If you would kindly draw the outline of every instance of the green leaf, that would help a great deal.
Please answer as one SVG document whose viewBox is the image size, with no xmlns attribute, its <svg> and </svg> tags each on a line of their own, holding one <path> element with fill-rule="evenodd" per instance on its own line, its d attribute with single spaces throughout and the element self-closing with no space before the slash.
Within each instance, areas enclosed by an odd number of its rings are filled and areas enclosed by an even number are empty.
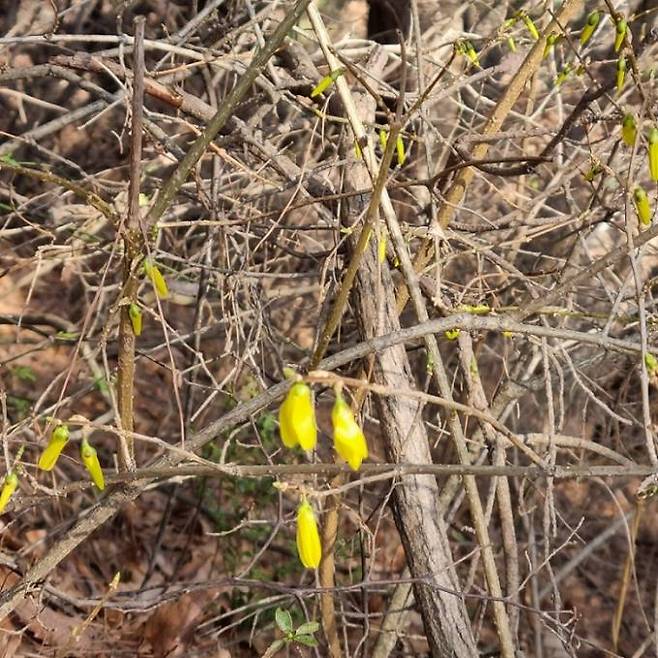
<svg viewBox="0 0 658 658">
<path fill-rule="evenodd" d="M 109 387 L 106 379 L 104 376 L 100 376 L 94 379 L 94 387 L 102 393 L 109 393 Z"/>
<path fill-rule="evenodd" d="M 307 646 L 314 647 L 318 644 L 317 640 L 311 635 L 295 635 L 295 641 L 299 643 Z"/>
<path fill-rule="evenodd" d="M 0 157 L 0 162 L 4 162 L 11 165 L 17 165 L 20 163 L 14 159 L 12 153 L 8 153 L 1 156 Z"/>
<path fill-rule="evenodd" d="M 282 632 L 287 633 L 291 633 L 293 630 L 293 625 L 292 618 L 289 612 L 278 607 L 275 612 L 275 620 L 278 627 Z"/>
<path fill-rule="evenodd" d="M 297 628 L 296 632 L 296 636 L 301 635 L 308 635 L 312 634 L 316 632 L 320 629 L 320 624 L 315 621 L 311 621 L 302 624 Z"/>
<path fill-rule="evenodd" d="M 36 382 L 36 375 L 32 369 L 28 366 L 17 366 L 12 369 L 12 373 L 19 379 L 26 382 Z"/>
</svg>

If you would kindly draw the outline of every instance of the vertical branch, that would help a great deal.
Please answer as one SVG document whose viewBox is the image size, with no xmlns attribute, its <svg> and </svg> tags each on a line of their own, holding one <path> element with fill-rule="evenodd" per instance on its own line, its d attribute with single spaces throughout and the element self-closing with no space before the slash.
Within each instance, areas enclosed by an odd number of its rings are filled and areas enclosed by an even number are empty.
<svg viewBox="0 0 658 658">
<path fill-rule="evenodd" d="M 124 226 L 124 234 L 123 281 L 119 331 L 118 374 L 118 399 L 119 419 L 124 436 L 120 458 L 121 465 L 124 470 L 130 470 L 133 464 L 134 454 L 134 441 L 130 434 L 134 427 L 133 407 L 134 395 L 135 349 L 135 339 L 129 314 L 129 304 L 136 300 L 138 285 L 137 266 L 141 253 L 141 234 L 139 226 L 139 196 L 141 173 L 144 79 L 144 18 L 140 16 L 135 18 L 135 28 L 133 62 L 134 73 L 133 80 L 130 156 L 130 176 L 127 217 Z"/>
<path fill-rule="evenodd" d="M 326 511 L 322 528 L 322 560 L 320 564 L 320 583 L 323 588 L 332 588 L 334 584 L 335 565 L 334 552 L 339 520 L 339 512 L 340 496 L 333 495 L 328 498 L 326 505 Z M 321 609 L 323 630 L 328 644 L 330 658 L 341 658 L 342 654 L 338 633 L 333 595 L 331 591 L 324 591 L 321 596 Z M 331 488 L 339 487 L 345 482 L 344 474 L 339 474 L 331 482 Z"/>
</svg>

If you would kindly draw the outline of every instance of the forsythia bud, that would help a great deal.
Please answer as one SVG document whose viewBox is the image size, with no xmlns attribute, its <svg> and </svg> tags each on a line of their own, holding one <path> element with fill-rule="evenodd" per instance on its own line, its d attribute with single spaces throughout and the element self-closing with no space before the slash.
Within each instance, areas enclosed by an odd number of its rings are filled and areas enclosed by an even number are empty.
<svg viewBox="0 0 658 658">
<path fill-rule="evenodd" d="M 18 486 L 18 478 L 15 472 L 11 471 L 5 476 L 2 488 L 0 491 L 0 514 L 3 512 L 7 504 Z"/>
<path fill-rule="evenodd" d="M 302 382 L 293 384 L 279 410 L 279 420 L 281 437 L 285 447 L 292 448 L 299 445 L 306 451 L 314 450 L 317 440 L 317 431 L 312 391 L 308 385 Z"/>
<path fill-rule="evenodd" d="M 624 115 L 622 122 L 622 139 L 627 146 L 632 147 L 635 143 L 637 135 L 637 125 L 634 116 L 629 113 Z"/>
<path fill-rule="evenodd" d="M 383 229 L 379 237 L 378 246 L 378 260 L 381 264 L 386 260 L 387 238 L 387 233 Z"/>
<path fill-rule="evenodd" d="M 38 462 L 38 468 L 45 471 L 51 471 L 54 467 L 64 447 L 69 439 L 69 430 L 66 425 L 61 424 L 54 428 L 48 443 Z"/>
<path fill-rule="evenodd" d="M 147 259 L 144 262 L 144 271 L 151 281 L 156 291 L 157 296 L 161 299 L 167 299 L 169 294 L 168 287 L 165 279 L 158 267 Z"/>
<path fill-rule="evenodd" d="M 403 165 L 406 159 L 406 155 L 404 143 L 402 138 L 399 134 L 396 139 L 396 148 L 397 162 L 399 166 Z"/>
<path fill-rule="evenodd" d="M 534 40 L 539 40 L 539 33 L 536 26 L 532 20 L 527 14 L 523 13 L 522 18 L 526 27 Z"/>
<path fill-rule="evenodd" d="M 134 335 L 136 336 L 140 336 L 142 332 L 142 314 L 141 310 L 137 304 L 131 303 L 128 308 L 128 312 L 132 327 Z"/>
<path fill-rule="evenodd" d="M 84 465 L 90 475 L 92 480 L 98 489 L 102 491 L 105 487 L 104 477 L 97 455 L 96 449 L 90 444 L 86 438 L 83 438 L 81 445 L 81 457 Z"/>
<path fill-rule="evenodd" d="M 618 60 L 616 70 L 616 88 L 617 94 L 619 94 L 624 85 L 625 77 L 627 66 L 625 57 L 621 56 Z"/>
<path fill-rule="evenodd" d="M 368 457 L 368 450 L 366 440 L 362 430 L 357 423 L 349 406 L 345 401 L 340 393 L 337 393 L 331 416 L 334 433 L 334 446 L 336 451 L 349 465 L 352 470 L 357 471 L 360 467 L 363 460 Z"/>
<path fill-rule="evenodd" d="M 658 127 L 654 127 L 649 131 L 648 140 L 649 166 L 651 179 L 655 182 L 658 182 Z"/>
<path fill-rule="evenodd" d="M 341 67 L 341 68 L 331 71 L 328 75 L 324 76 L 311 92 L 311 98 L 315 97 L 321 94 L 333 84 L 339 77 L 345 73 L 346 69 Z"/>
<path fill-rule="evenodd" d="M 642 225 L 647 226 L 651 224 L 651 209 L 646 191 L 640 186 L 635 188 L 633 196 L 637 214 Z"/>
<path fill-rule="evenodd" d="M 464 45 L 464 50 L 465 54 L 472 64 L 479 67 L 480 66 L 479 59 L 478 55 L 473 45 L 470 41 L 466 41 Z"/>
<path fill-rule="evenodd" d="M 303 500 L 299 506 L 297 514 L 297 524 L 296 541 L 298 553 L 301 561 L 304 567 L 314 569 L 319 566 L 322 554 L 320 538 L 314 512 L 311 506 L 307 500 Z"/>
<path fill-rule="evenodd" d="M 592 36 L 600 20 L 600 12 L 595 10 L 589 14 L 587 21 L 581 33 L 580 40 L 581 46 L 585 46 Z"/>
<path fill-rule="evenodd" d="M 560 37 L 558 34 L 552 33 L 548 35 L 544 49 L 543 54 L 544 59 L 548 56 L 553 49 L 554 46 L 558 41 Z"/>
<path fill-rule="evenodd" d="M 381 128 L 379 132 L 379 138 L 380 144 L 382 151 L 385 150 L 388 140 L 388 132 L 385 128 Z"/>
<path fill-rule="evenodd" d="M 614 47 L 614 52 L 619 52 L 623 44 L 624 40 L 627 30 L 627 22 L 624 18 L 620 18 L 616 24 L 616 29 Z"/>
<path fill-rule="evenodd" d="M 458 328 L 454 328 L 445 331 L 444 334 L 447 339 L 452 341 L 457 339 L 459 337 L 460 333 L 460 329 Z"/>
</svg>

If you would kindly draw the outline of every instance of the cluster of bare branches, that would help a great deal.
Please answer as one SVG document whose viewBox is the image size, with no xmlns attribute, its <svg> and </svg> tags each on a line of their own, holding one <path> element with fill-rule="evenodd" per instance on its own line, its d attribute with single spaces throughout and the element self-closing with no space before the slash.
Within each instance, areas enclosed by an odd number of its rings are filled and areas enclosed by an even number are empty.
<svg viewBox="0 0 658 658">
<path fill-rule="evenodd" d="M 0 606 L 1 650 L 8 656 L 47 650 L 59 655 L 247 656 L 293 653 L 332 657 L 413 655 L 642 656 L 658 651 L 655 557 L 658 529 L 650 511 L 658 480 L 654 397 L 658 372 L 654 290 L 658 155 L 655 67 L 658 6 L 655 2 L 474 3 L 373 3 L 366 28 L 367 5 L 312 2 L 148 2 L 16 0 L 0 11 L 0 395 L 4 460 Z M 281 446 L 276 410 L 290 386 L 283 369 L 291 367 L 314 389 L 320 439 L 312 454 Z M 331 388 L 341 385 L 368 438 L 370 458 L 356 474 L 338 460 L 331 444 Z M 301 568 L 294 545 L 295 512 L 302 496 L 312 501 L 322 532 L 322 561 L 317 572 Z M 71 433 L 52 472 L 36 467 L 54 429 L 65 422 Z M 96 448 L 107 486 L 102 492 L 90 481 L 76 447 L 84 437 Z"/>
</svg>

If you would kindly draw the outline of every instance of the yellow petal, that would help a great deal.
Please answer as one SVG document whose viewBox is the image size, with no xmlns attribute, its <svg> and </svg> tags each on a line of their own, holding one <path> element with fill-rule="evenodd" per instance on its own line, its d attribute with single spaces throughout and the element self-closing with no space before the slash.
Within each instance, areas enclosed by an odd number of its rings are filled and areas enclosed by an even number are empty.
<svg viewBox="0 0 658 658">
<path fill-rule="evenodd" d="M 342 397 L 338 394 L 332 410 L 332 422 L 334 433 L 334 446 L 336 451 L 349 465 L 351 469 L 357 471 L 360 467 L 363 460 L 368 457 L 368 449 L 364 434 L 355 419 L 351 409 Z"/>
<path fill-rule="evenodd" d="M 322 554 L 321 545 L 317 524 L 313 510 L 308 501 L 304 500 L 299 506 L 297 514 L 297 526 L 296 541 L 298 553 L 301 561 L 305 567 L 314 569 L 319 566 Z"/>
<path fill-rule="evenodd" d="M 3 512 L 7 504 L 18 486 L 18 477 L 12 470 L 5 478 L 0 494 L 0 514 Z"/>
<path fill-rule="evenodd" d="M 81 456 L 83 463 L 90 475 L 92 480 L 98 489 L 102 491 L 105 487 L 104 477 L 97 455 L 96 449 L 88 443 L 88 442 L 85 438 L 81 444 Z"/>
<path fill-rule="evenodd" d="M 308 385 L 298 381 L 292 386 L 279 410 L 279 420 L 281 437 L 285 447 L 292 448 L 299 444 L 304 450 L 309 451 L 315 448 L 317 440 L 317 431 L 312 391 Z"/>
<path fill-rule="evenodd" d="M 67 425 L 58 425 L 52 432 L 50 440 L 40 458 L 38 464 L 38 468 L 45 471 L 51 471 L 54 467 L 62 451 L 69 439 L 69 431 Z"/>
</svg>

